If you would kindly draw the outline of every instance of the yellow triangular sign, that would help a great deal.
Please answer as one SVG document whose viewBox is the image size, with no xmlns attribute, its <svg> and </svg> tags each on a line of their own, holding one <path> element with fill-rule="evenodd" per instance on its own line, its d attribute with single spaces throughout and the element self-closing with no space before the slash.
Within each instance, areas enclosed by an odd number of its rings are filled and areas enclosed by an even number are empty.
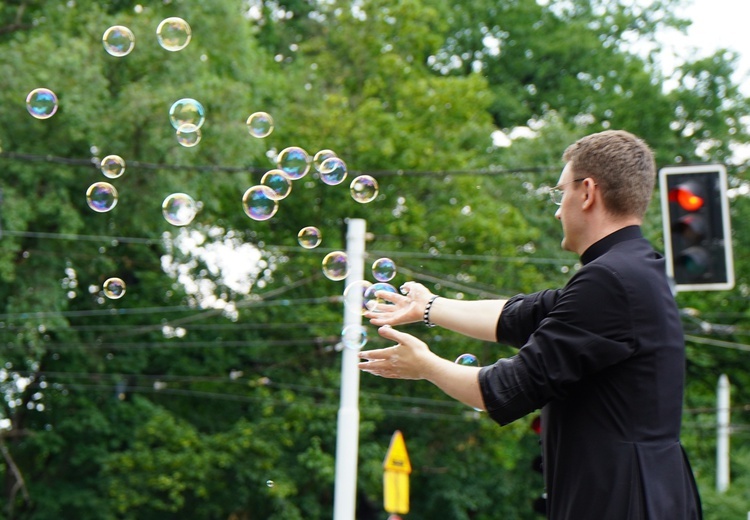
<svg viewBox="0 0 750 520">
<path fill-rule="evenodd" d="M 407 473 L 407 474 L 411 473 L 411 467 L 403 435 L 399 430 L 396 430 L 393 435 L 385 458 L 383 467 L 387 471 L 393 471 Z"/>
</svg>

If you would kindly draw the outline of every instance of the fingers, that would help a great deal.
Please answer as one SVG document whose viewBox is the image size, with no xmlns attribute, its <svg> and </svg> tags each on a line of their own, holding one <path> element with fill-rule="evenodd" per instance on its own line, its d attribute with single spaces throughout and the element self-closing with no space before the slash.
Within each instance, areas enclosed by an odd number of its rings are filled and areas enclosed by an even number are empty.
<svg viewBox="0 0 750 520">
<path fill-rule="evenodd" d="M 385 338 L 393 341 L 397 343 L 403 343 L 403 341 L 414 337 L 410 334 L 399 331 L 388 325 L 384 325 L 378 329 L 379 335 Z"/>
</svg>

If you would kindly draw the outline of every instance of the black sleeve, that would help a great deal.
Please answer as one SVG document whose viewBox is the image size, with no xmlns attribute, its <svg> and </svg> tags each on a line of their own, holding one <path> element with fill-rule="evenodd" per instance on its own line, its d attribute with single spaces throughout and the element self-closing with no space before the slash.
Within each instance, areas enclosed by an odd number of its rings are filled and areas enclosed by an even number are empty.
<svg viewBox="0 0 750 520">
<path fill-rule="evenodd" d="M 517 295 L 509 299 L 504 306 L 496 327 L 496 337 L 498 342 L 519 348 L 525 344 L 531 335 L 538 327 L 541 322 L 554 307 L 560 292 L 559 290 L 545 290 L 537 293 L 526 295 Z"/>
</svg>

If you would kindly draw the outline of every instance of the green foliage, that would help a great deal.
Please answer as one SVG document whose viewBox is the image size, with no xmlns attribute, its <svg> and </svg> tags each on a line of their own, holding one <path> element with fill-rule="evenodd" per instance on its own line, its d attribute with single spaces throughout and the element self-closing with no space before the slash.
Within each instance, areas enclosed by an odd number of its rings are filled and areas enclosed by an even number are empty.
<svg viewBox="0 0 750 520">
<path fill-rule="evenodd" d="M 637 38 L 651 41 L 658 27 L 684 25 L 671 15 L 672 0 L 637 8 L 626 2 L 576 0 L 565 7 L 523 1 L 458 3 L 415 0 L 347 2 L 113 2 L 7 2 L 0 7 L 0 146 L 1 181 L 0 307 L 0 439 L 8 451 L 0 472 L 7 483 L 0 519 L 329 518 L 333 505 L 343 283 L 325 279 L 319 266 L 325 252 L 345 249 L 348 218 L 367 220 L 367 266 L 381 256 L 392 256 L 400 270 L 394 284 L 416 278 L 444 295 L 459 298 L 498 297 L 565 283 L 578 259 L 559 249 L 560 231 L 546 189 L 558 179 L 563 148 L 582 135 L 605 128 L 626 128 L 648 139 L 662 164 L 700 160 L 730 161 L 731 147 L 749 141 L 741 122 L 750 107 L 730 78 L 736 57 L 725 53 L 683 65 L 669 93 L 651 58 L 633 55 L 624 44 Z M 541 477 L 528 469 L 539 448 L 525 418 L 503 429 L 426 384 L 361 377 L 357 518 L 382 517 L 382 463 L 393 431 L 404 432 L 412 464 L 410 518 L 532 518 L 531 501 L 541 493 Z M 703 489 L 709 487 L 713 462 L 712 412 L 716 376 L 728 372 L 737 403 L 749 402 L 742 350 L 716 348 L 690 341 L 685 441 Z M 251 221 L 241 209 L 242 194 L 274 165 L 274 155 L 288 146 L 334 150 L 348 164 L 349 176 L 340 186 L 325 186 L 313 171 L 297 182 L 271 221 Z M 725 324 L 723 341 L 746 343 L 748 267 L 737 262 L 738 294 L 678 295 L 681 306 L 695 308 L 697 321 L 686 320 L 687 333 L 704 336 L 705 323 Z M 448 360 L 470 351 L 485 365 L 513 351 L 416 325 L 412 329 Z M 167 114 L 173 102 L 184 97 L 197 98 L 208 112 L 199 146 L 179 147 Z M 110 213 L 92 213 L 84 197 L 89 184 L 103 179 L 97 163 L 111 153 L 126 159 L 126 174 L 111 181 L 121 195 Z M 709 518 L 726 518 L 741 511 L 747 454 L 734 446 L 736 485 L 723 497 L 705 493 Z M 202 207 L 192 225 L 178 230 L 160 217 L 162 200 L 173 192 L 188 192 Z M 160 48 L 153 32 L 166 16 L 181 16 L 192 24 L 192 42 L 176 54 Z M 123 59 L 110 56 L 100 47 L 103 30 L 114 24 L 128 25 L 137 37 L 134 51 Z M 30 89 L 50 87 L 60 98 L 59 112 L 44 122 L 30 117 L 22 103 Z M 381 188 L 375 202 L 357 205 L 348 194 L 348 182 L 361 172 L 375 176 Z M 263 140 L 248 136 L 246 116 L 260 109 L 274 115 L 275 131 Z M 299 228 L 316 224 L 325 237 L 319 249 L 305 250 L 296 243 Z M 510 147 L 494 146 L 491 133 L 530 126 L 536 137 L 514 139 Z M 110 301 L 100 292 L 104 279 L 117 275 L 128 283 L 125 298 Z M 661 238 L 657 203 L 651 206 L 645 230 L 656 244 Z M 218 265 L 234 253 L 242 254 L 234 264 L 249 268 L 240 281 Z M 731 204 L 735 224 L 748 220 L 744 196 Z M 750 247 L 743 233 L 735 232 L 736 259 Z M 742 169 L 734 168 L 732 186 L 742 188 Z M 16 489 L 11 459 L 25 483 Z M 387 346 L 373 332 L 367 346 Z"/>
</svg>

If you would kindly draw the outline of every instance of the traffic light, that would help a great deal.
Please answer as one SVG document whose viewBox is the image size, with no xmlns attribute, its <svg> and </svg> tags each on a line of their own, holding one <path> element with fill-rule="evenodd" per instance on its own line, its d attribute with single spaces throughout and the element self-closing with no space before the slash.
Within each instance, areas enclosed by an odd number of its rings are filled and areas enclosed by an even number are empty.
<svg viewBox="0 0 750 520">
<path fill-rule="evenodd" d="M 676 291 L 726 290 L 734 287 L 734 272 L 730 223 L 728 203 L 726 170 L 723 165 L 668 166 L 659 170 L 659 177 L 667 274 L 673 279 Z"/>
</svg>

